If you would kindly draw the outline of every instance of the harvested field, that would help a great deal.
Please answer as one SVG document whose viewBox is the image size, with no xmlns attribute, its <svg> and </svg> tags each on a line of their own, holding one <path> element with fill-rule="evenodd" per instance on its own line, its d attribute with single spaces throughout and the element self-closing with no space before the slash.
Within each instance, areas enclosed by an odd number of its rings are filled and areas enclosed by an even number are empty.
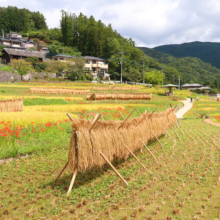
<svg viewBox="0 0 220 220">
<path fill-rule="evenodd" d="M 93 87 L 91 88 L 95 91 L 107 91 L 112 89 L 112 87 Z"/>
<path fill-rule="evenodd" d="M 23 99 L 11 99 L 7 100 L 1 100 L 0 103 L 0 112 L 8 112 L 19 111 L 23 111 Z"/>
<path fill-rule="evenodd" d="M 31 93 L 46 94 L 66 94 L 83 95 L 87 94 L 91 91 L 87 89 L 77 89 L 61 88 L 43 88 L 31 87 L 30 90 Z"/>
<path fill-rule="evenodd" d="M 127 100 L 151 100 L 152 98 L 152 94 L 150 93 L 95 93 L 87 95 L 87 100 L 97 100 L 110 99 Z"/>
<path fill-rule="evenodd" d="M 71 170 L 86 171 L 96 166 L 101 167 L 107 162 L 100 156 L 100 151 L 107 157 L 109 161 L 118 160 L 126 160 L 129 156 L 129 151 L 124 147 L 124 143 L 133 153 L 140 148 L 140 138 L 147 144 L 149 140 L 153 140 L 157 137 L 159 137 L 166 132 L 162 129 L 168 130 L 176 121 L 176 116 L 173 108 L 159 113 L 145 113 L 140 117 L 132 119 L 128 119 L 125 123 L 121 121 L 104 121 L 96 123 L 94 128 L 90 131 L 92 125 L 92 121 L 86 120 L 74 120 L 72 124 L 73 132 L 70 143 L 68 160 Z"/>
<path fill-rule="evenodd" d="M 139 91 L 140 89 L 140 87 L 113 87 L 113 90 L 126 91 L 131 91 L 129 90 L 134 91 Z"/>
</svg>

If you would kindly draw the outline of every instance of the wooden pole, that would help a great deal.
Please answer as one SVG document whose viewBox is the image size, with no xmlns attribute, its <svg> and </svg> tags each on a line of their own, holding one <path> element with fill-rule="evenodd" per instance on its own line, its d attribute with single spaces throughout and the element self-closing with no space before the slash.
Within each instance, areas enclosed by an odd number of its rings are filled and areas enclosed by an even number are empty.
<svg viewBox="0 0 220 220">
<path fill-rule="evenodd" d="M 142 140 L 143 139 L 140 139 L 143 144 L 145 147 L 156 161 L 158 160 L 156 158 L 146 145 L 144 143 Z"/>
<path fill-rule="evenodd" d="M 156 107 L 159 113 L 161 111 Z"/>
<path fill-rule="evenodd" d="M 163 146 L 157 137 L 153 132 L 152 130 L 152 132 L 153 134 L 156 139 L 162 148 L 163 148 Z"/>
<path fill-rule="evenodd" d="M 161 126 L 165 132 L 170 138 L 173 142 L 175 142 L 171 136 L 169 134 L 164 128 L 162 125 Z"/>
<path fill-rule="evenodd" d="M 77 173 L 77 168 L 76 168 L 73 174 L 70 185 L 68 191 L 66 195 L 68 197 L 72 189 L 73 185 L 74 184 Z"/>
<path fill-rule="evenodd" d="M 66 168 L 69 162 L 68 160 L 65 165 L 56 178 L 55 181 L 56 182 Z"/>
<path fill-rule="evenodd" d="M 119 111 L 119 113 L 123 119 L 125 119 L 122 113 Z"/>
<path fill-rule="evenodd" d="M 151 113 L 151 112 L 147 107 L 148 112 Z"/>
<path fill-rule="evenodd" d="M 130 113 L 122 123 L 119 127 L 118 130 L 121 128 L 131 115 L 134 111 L 136 109 L 133 109 Z"/>
<path fill-rule="evenodd" d="M 101 116 L 101 114 L 96 114 L 96 115 L 89 130 L 90 133 L 91 131 L 94 127 Z"/>
<path fill-rule="evenodd" d="M 150 172 L 149 171 L 141 162 L 129 148 L 124 144 L 125 147 L 132 155 L 141 165 L 149 174 Z"/>
<path fill-rule="evenodd" d="M 111 163 L 105 156 L 101 151 L 100 154 L 103 158 L 109 165 L 113 170 L 125 184 L 125 185 L 129 185 L 128 184 L 126 181 L 115 168 Z"/>
<path fill-rule="evenodd" d="M 167 110 L 167 109 L 163 104 L 164 109 Z"/>
</svg>

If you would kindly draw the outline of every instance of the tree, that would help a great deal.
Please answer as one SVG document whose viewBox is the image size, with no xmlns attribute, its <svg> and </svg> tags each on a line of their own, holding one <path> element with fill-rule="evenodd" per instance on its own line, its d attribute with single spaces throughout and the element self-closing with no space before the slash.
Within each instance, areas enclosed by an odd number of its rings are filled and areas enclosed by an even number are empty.
<svg viewBox="0 0 220 220">
<path fill-rule="evenodd" d="M 60 76 L 63 71 L 64 73 L 64 69 L 65 70 L 67 66 L 66 62 L 57 61 L 53 60 L 49 60 L 45 62 L 47 67 L 46 66 L 46 71 L 52 73 L 56 73 L 56 77 Z"/>
<path fill-rule="evenodd" d="M 20 76 L 21 74 L 21 79 L 22 81 L 22 76 L 25 75 L 30 72 L 30 73 L 35 71 L 34 70 L 32 67 L 32 65 L 29 61 L 28 63 L 27 61 L 22 59 L 20 60 L 13 59 L 9 65 L 15 69 Z"/>
<path fill-rule="evenodd" d="M 163 80 L 164 82 L 165 77 L 164 73 L 160 72 L 161 71 L 157 71 L 153 70 L 155 71 L 145 72 L 145 82 L 148 83 L 155 85 L 160 84 L 162 84 Z"/>
</svg>

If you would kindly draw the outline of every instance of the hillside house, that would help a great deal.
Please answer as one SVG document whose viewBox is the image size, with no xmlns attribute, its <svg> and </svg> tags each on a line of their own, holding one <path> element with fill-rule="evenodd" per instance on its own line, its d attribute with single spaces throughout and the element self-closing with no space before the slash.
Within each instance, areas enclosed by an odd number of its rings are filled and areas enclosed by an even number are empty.
<svg viewBox="0 0 220 220">
<path fill-rule="evenodd" d="M 25 51 L 21 50 L 17 50 L 6 48 L 4 48 L 2 54 L 3 52 L 2 59 L 5 64 L 10 63 L 12 59 L 17 59 L 17 60 L 21 59 L 25 59 L 29 57 L 36 57 L 38 58 L 40 62 L 44 62 L 42 61 L 46 58 L 40 53 L 36 52 Z"/>
<path fill-rule="evenodd" d="M 199 84 L 186 84 L 182 86 L 182 89 L 185 90 L 189 90 L 198 89 L 204 86 L 201 85 Z"/>
<path fill-rule="evenodd" d="M 4 45 L 7 48 L 13 49 L 26 50 L 28 48 L 33 47 L 35 46 L 33 41 L 29 39 L 24 39 L 21 34 L 14 32 L 7 34 L 5 38 L 3 33 L 2 39 L 1 37 L 0 40 L 0 45 Z"/>
</svg>

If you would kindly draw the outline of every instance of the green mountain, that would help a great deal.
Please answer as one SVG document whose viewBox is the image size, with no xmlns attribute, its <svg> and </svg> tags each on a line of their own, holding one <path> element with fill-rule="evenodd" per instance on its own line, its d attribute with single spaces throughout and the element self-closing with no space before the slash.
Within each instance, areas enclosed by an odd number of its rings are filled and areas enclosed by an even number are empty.
<svg viewBox="0 0 220 220">
<path fill-rule="evenodd" d="M 175 58 L 175 57 L 165 53 L 163 53 L 154 49 L 152 49 L 144 47 L 138 47 L 143 50 L 145 54 L 151 57 L 157 61 L 157 62 L 165 64 L 168 67 L 172 67 L 179 71 L 182 75 L 182 82 L 185 83 L 199 83 L 205 85 L 209 85 L 212 87 L 218 87 L 218 84 L 220 84 L 220 69 L 217 68 L 208 63 L 203 62 L 201 59 L 194 57 Z"/>
<path fill-rule="evenodd" d="M 169 54 L 177 58 L 189 57 L 195 57 L 199 58 L 204 62 L 209 63 L 213 66 L 220 68 L 220 43 L 204 42 L 193 42 L 189 43 L 177 44 L 170 45 L 166 45 L 155 47 L 154 49 L 161 52 Z"/>
</svg>

